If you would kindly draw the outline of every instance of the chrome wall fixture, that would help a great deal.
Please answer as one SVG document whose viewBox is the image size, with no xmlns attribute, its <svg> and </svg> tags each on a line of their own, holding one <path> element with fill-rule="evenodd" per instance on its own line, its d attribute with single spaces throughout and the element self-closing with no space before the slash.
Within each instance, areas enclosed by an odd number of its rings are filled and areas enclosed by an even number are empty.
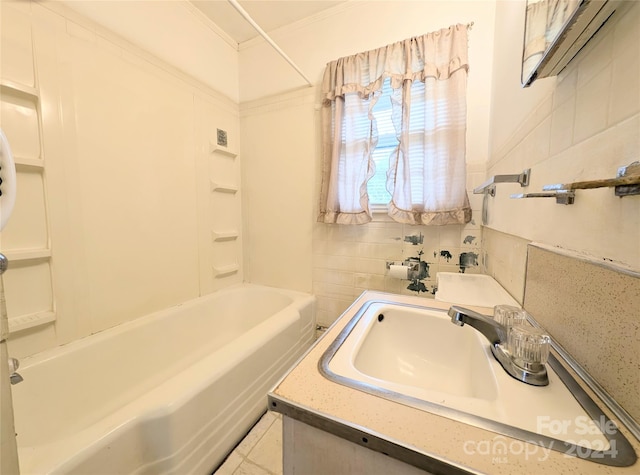
<svg viewBox="0 0 640 475">
<path fill-rule="evenodd" d="M 640 194 L 640 162 L 636 161 L 629 165 L 619 168 L 615 178 L 574 182 L 570 183 L 545 185 L 542 190 L 547 191 L 564 190 L 571 191 L 581 189 L 589 189 L 607 187 L 614 187 L 616 196 L 623 196 L 636 195 Z"/>
<path fill-rule="evenodd" d="M 509 197 L 517 199 L 524 198 L 556 197 L 556 203 L 561 204 L 570 205 L 574 203 L 575 199 L 575 190 L 582 190 L 606 187 L 611 187 L 615 188 L 615 195 L 621 197 L 635 195 L 640 195 L 640 162 L 637 161 L 627 166 L 620 167 L 615 178 L 583 181 L 545 185 L 542 192 L 532 193 L 513 194 Z"/>
<path fill-rule="evenodd" d="M 473 190 L 473 194 L 480 194 L 487 193 L 495 197 L 495 184 L 502 183 L 519 183 L 521 187 L 525 187 L 529 184 L 531 169 L 527 169 L 519 174 L 515 174 L 495 175 Z"/>
<path fill-rule="evenodd" d="M 560 190 L 556 191 L 552 191 L 533 193 L 529 193 L 513 194 L 509 197 L 515 199 L 528 198 L 540 198 L 555 197 L 557 204 L 562 204 L 569 205 L 574 203 L 575 197 L 575 192 L 566 190 Z"/>
</svg>

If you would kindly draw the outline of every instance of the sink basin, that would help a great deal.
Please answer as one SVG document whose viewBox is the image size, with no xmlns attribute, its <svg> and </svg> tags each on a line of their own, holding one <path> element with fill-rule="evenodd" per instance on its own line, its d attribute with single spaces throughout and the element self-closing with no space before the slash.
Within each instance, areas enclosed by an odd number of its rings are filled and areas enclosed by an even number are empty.
<svg viewBox="0 0 640 475">
<path fill-rule="evenodd" d="M 353 335 L 330 364 L 331 370 L 341 373 L 340 365 L 352 365 L 354 369 L 363 375 L 368 382 L 375 384 L 384 384 L 386 388 L 405 391 L 416 397 L 427 399 L 436 399 L 444 397 L 458 397 L 480 399 L 492 402 L 497 396 L 495 378 L 481 343 L 481 335 L 470 327 L 456 328 L 445 313 L 426 310 L 422 312 L 430 318 L 420 318 L 414 309 L 401 306 L 378 303 L 370 307 L 359 330 L 367 335 Z M 352 344 L 360 345 L 352 350 Z"/>
<path fill-rule="evenodd" d="M 356 314 L 324 354 L 319 363 L 320 371 L 330 380 L 368 393 L 551 449 L 610 465 L 625 466 L 635 462 L 636 456 L 630 444 L 566 370 L 551 354 L 548 365 L 549 386 L 531 386 L 509 376 L 491 354 L 489 343 L 481 334 L 468 325 L 461 327 L 453 325 L 445 310 L 388 301 L 364 301 Z"/>
</svg>

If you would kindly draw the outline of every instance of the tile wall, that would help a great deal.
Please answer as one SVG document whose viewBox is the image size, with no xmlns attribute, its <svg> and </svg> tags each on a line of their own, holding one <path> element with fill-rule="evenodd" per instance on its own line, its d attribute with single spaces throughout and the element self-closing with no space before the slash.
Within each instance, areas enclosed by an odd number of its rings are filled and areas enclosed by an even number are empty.
<svg viewBox="0 0 640 475">
<path fill-rule="evenodd" d="M 467 273 L 482 273 L 482 259 L 481 215 L 482 197 L 470 191 L 484 180 L 483 167 L 470 164 L 468 168 L 468 191 L 473 213 L 471 222 L 464 225 L 432 226 L 415 226 L 399 224 L 391 220 L 383 213 L 374 215 L 374 221 L 361 226 L 332 225 L 315 222 L 313 229 L 313 292 L 318 300 L 317 321 L 320 326 L 330 326 L 364 290 L 375 290 L 434 298 L 437 272 L 461 272 L 460 257 L 463 253 L 477 254 L 477 266 L 464 268 Z M 399 262 L 412 257 L 419 258 L 428 264 L 428 277 L 422 281 L 428 291 L 415 292 L 407 289 L 410 282 L 388 276 L 387 262 Z"/>
<path fill-rule="evenodd" d="M 523 191 L 540 192 L 544 185 L 615 177 L 618 168 L 639 160 L 640 139 L 640 2 L 621 2 L 619 9 L 564 70 L 556 77 L 540 79 L 529 88 L 520 88 L 515 80 L 519 72 L 518 56 L 521 48 L 506 44 L 496 54 L 496 63 L 506 66 L 494 78 L 500 92 L 495 89 L 492 104 L 492 152 L 487 167 L 488 176 L 504 173 L 516 173 L 531 167 L 531 184 Z M 509 195 L 521 191 L 512 185 L 501 185 L 488 203 L 489 227 L 508 236 L 584 252 L 596 257 L 612 260 L 640 270 L 640 229 L 639 196 L 617 197 L 610 188 L 576 191 L 575 205 L 557 205 L 553 199 L 510 200 Z M 532 110 L 501 144 L 498 139 L 510 118 L 533 102 Z M 498 9 L 512 9 L 511 2 L 498 2 Z M 490 254 L 487 263 L 490 268 L 500 258 Z M 523 272 L 519 266 L 514 272 Z"/>
</svg>

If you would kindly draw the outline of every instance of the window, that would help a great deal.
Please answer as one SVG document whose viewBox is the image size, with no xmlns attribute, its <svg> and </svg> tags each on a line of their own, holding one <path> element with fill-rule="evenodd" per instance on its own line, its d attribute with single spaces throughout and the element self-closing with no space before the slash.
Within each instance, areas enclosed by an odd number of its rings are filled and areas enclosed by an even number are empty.
<svg viewBox="0 0 640 475">
<path fill-rule="evenodd" d="M 391 155 L 397 151 L 398 141 L 394 126 L 392 121 L 391 94 L 390 80 L 386 79 L 383 86 L 381 95 L 372 110 L 378 134 L 377 144 L 371 155 L 371 159 L 375 165 L 375 173 L 369 180 L 367 184 L 367 189 L 369 197 L 369 203 L 374 207 L 380 207 L 388 205 L 391 199 L 391 195 L 387 189 L 387 177 Z"/>
<path fill-rule="evenodd" d="M 389 217 L 399 222 L 411 224 L 439 224 L 467 223 L 472 217 L 466 190 L 465 141 L 466 123 L 467 26 L 455 25 L 447 29 L 392 44 L 386 47 L 333 61 L 328 64 L 323 79 L 323 178 L 321 192 L 319 221 L 327 223 L 362 224 L 371 221 L 371 206 L 387 204 Z"/>
</svg>

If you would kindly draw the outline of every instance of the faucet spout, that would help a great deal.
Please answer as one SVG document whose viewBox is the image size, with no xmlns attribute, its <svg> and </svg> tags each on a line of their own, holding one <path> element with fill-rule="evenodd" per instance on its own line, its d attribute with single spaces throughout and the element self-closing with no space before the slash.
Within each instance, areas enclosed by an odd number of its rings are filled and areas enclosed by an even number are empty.
<svg viewBox="0 0 640 475">
<path fill-rule="evenodd" d="M 448 313 L 453 323 L 460 326 L 470 325 L 487 338 L 491 344 L 490 348 L 493 355 L 507 373 L 514 378 L 522 382 L 535 386 L 545 386 L 549 384 L 547 372 L 543 361 L 520 361 L 522 358 L 512 354 L 507 341 L 507 327 L 497 322 L 491 318 L 469 309 L 454 305 L 449 308 Z"/>
<path fill-rule="evenodd" d="M 459 306 L 451 306 L 448 312 L 452 322 L 460 326 L 467 324 L 473 327 L 488 339 L 492 346 L 506 342 L 507 330 L 504 326 L 492 319 L 475 311 Z"/>
</svg>

